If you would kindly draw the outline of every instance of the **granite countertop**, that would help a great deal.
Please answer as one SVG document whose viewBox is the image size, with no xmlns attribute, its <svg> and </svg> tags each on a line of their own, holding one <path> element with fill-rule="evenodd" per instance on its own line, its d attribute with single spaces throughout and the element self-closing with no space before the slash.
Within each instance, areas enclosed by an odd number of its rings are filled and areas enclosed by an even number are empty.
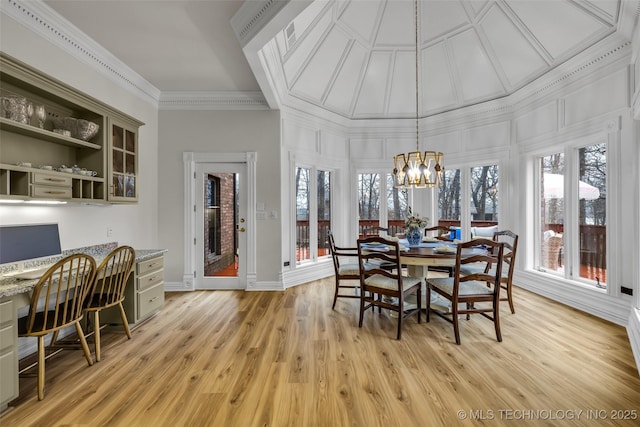
<svg viewBox="0 0 640 427">
<path fill-rule="evenodd" d="M 39 260 L 29 265 L 25 265 L 26 269 L 31 269 L 45 266 L 56 262 L 64 256 L 81 252 L 86 253 L 94 257 L 97 266 L 106 256 L 112 250 L 117 246 L 109 245 L 100 245 L 100 246 L 64 251 L 62 256 L 54 257 L 43 260 Z M 6 297 L 29 292 L 34 288 L 39 279 L 21 279 L 10 276 L 0 276 L 0 298 Z M 139 262 L 159 256 L 167 252 L 167 249 L 135 249 L 136 256 L 135 261 Z M 12 268 L 5 268 L 5 271 L 0 271 L 0 274 L 8 272 L 13 273 Z"/>
</svg>

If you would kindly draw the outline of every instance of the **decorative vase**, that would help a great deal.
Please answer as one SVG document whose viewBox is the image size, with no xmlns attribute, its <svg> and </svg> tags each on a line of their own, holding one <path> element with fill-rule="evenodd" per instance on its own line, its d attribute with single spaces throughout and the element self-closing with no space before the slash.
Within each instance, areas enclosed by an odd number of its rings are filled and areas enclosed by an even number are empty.
<svg viewBox="0 0 640 427">
<path fill-rule="evenodd" d="M 419 228 L 407 228 L 406 231 L 406 237 L 410 246 L 417 246 L 421 243 L 423 234 L 422 230 Z"/>
</svg>

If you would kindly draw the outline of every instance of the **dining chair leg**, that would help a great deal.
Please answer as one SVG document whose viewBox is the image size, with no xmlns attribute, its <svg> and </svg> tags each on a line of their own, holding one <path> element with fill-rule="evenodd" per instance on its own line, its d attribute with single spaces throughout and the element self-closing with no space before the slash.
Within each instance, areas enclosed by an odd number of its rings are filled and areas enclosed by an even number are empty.
<svg viewBox="0 0 640 427">
<path fill-rule="evenodd" d="M 418 320 L 419 325 L 421 322 L 421 318 L 422 304 L 421 297 L 422 293 L 421 290 L 421 286 L 420 286 L 417 291 L 417 306 L 418 314 L 417 312 Z"/>
<path fill-rule="evenodd" d="M 364 296 L 361 296 L 360 300 L 360 304 L 359 323 L 359 327 L 361 328 L 363 323 L 364 307 L 365 303 Z M 374 309 L 372 310 L 375 310 L 375 306 Z"/>
<path fill-rule="evenodd" d="M 457 302 L 456 304 L 452 304 L 452 320 L 454 329 L 454 333 L 456 344 L 460 345 L 461 343 L 460 339 L 459 326 L 458 313 Z"/>
<path fill-rule="evenodd" d="M 514 314 L 515 314 L 515 310 L 513 301 L 512 296 L 512 291 L 511 284 L 508 284 L 507 293 L 508 302 L 510 307 L 511 313 Z"/>
<path fill-rule="evenodd" d="M 129 326 L 127 317 L 121 302 L 117 305 L 119 306 L 120 314 L 124 329 L 128 339 L 131 339 L 131 334 Z"/>
<path fill-rule="evenodd" d="M 38 395 L 38 400 L 43 400 L 44 396 L 45 367 L 45 354 L 44 335 L 40 335 L 38 338 L 38 375 L 37 379 Z"/>
<path fill-rule="evenodd" d="M 501 333 L 499 319 L 499 305 L 496 300 L 494 304 L 493 311 L 494 322 L 497 340 L 498 342 L 502 342 L 502 338 Z"/>
<path fill-rule="evenodd" d="M 77 322 L 75 322 L 77 334 L 79 339 L 86 359 L 90 367 L 93 365 L 93 361 L 87 342 L 80 324 L 78 320 Z"/>
<path fill-rule="evenodd" d="M 397 341 L 398 340 L 402 339 L 401 338 L 402 327 L 404 315 L 402 301 L 401 302 L 399 307 L 398 318 Z"/>
<path fill-rule="evenodd" d="M 339 281 L 336 277 L 335 289 L 334 293 L 334 297 L 332 306 L 332 310 L 335 309 L 335 305 L 337 300 L 339 287 Z"/>
<path fill-rule="evenodd" d="M 431 295 L 431 291 L 429 286 L 427 284 L 426 291 L 426 305 L 425 309 L 426 313 L 426 322 L 429 323 L 430 321 L 430 315 Z"/>
<path fill-rule="evenodd" d="M 95 348 L 96 362 L 99 362 L 101 359 L 101 338 L 99 318 L 99 310 L 95 310 L 93 313 L 94 335 L 94 342 Z"/>
</svg>

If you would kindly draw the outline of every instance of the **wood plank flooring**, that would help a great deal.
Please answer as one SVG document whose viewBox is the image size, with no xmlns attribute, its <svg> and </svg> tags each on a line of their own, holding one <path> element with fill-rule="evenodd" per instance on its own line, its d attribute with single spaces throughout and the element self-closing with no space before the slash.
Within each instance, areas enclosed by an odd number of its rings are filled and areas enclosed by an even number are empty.
<svg viewBox="0 0 640 427">
<path fill-rule="evenodd" d="M 461 322 L 461 347 L 454 343 L 451 325 L 434 315 L 430 323 L 417 324 L 413 317 L 405 323 L 401 342 L 395 339 L 396 319 L 368 311 L 362 329 L 357 328 L 358 300 L 341 299 L 332 311 L 333 279 L 325 279 L 280 292 L 207 291 L 168 294 L 163 312 L 133 331 L 131 341 L 120 333 L 103 334 L 102 360 L 89 368 L 80 351 L 67 351 L 47 361 L 45 399 L 37 402 L 35 378 L 21 378 L 20 396 L 0 419 L 1 427 L 20 426 L 390 426 L 521 425 L 639 425 L 640 381 L 624 328 L 569 308 L 518 288 L 514 289 L 516 315 L 510 314 L 505 303 L 502 308 L 503 343 L 496 342 L 492 323 L 478 315 Z M 635 416 L 636 420 L 612 421 L 613 416 Z"/>
</svg>

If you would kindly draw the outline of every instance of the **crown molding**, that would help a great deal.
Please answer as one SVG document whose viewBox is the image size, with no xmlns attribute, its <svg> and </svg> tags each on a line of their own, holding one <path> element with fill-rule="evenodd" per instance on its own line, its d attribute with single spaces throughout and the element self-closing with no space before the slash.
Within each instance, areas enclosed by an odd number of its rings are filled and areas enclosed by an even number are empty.
<svg viewBox="0 0 640 427">
<path fill-rule="evenodd" d="M 159 102 L 159 110 L 267 110 L 269 107 L 265 98 L 260 91 L 250 92 L 208 91 L 197 92 L 171 91 L 169 92 L 162 92 Z"/>
<path fill-rule="evenodd" d="M 80 61 L 90 66 L 127 91 L 136 93 L 157 106 L 161 91 L 154 86 L 103 47 L 40 0 L 27 1 L 3 0 L 0 4 L 0 11 L 39 35 L 52 44 L 58 47 Z"/>
</svg>

